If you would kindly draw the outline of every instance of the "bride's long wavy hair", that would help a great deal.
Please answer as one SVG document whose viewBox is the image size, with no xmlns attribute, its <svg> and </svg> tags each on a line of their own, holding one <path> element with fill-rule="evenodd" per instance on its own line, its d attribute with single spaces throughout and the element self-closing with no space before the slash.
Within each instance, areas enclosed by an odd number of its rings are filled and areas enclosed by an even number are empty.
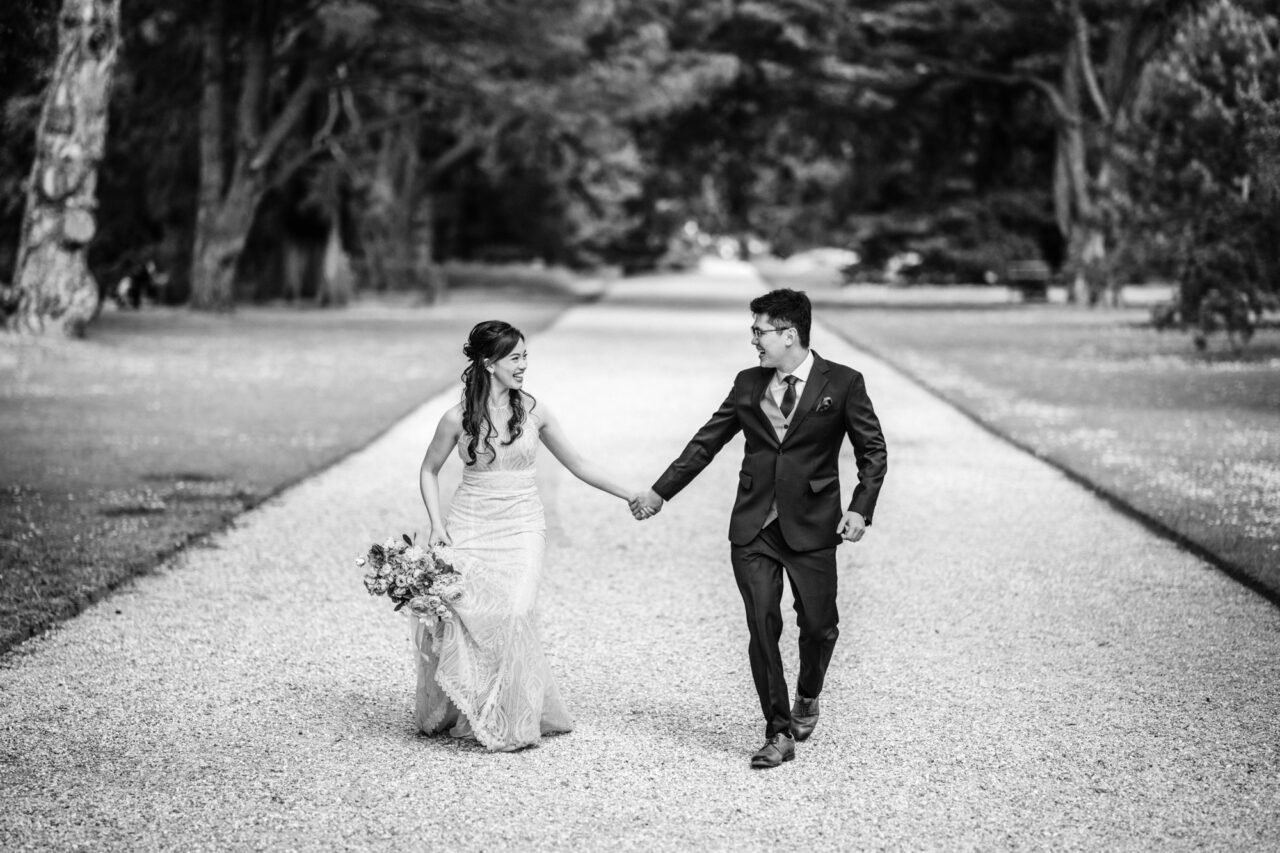
<svg viewBox="0 0 1280 853">
<path fill-rule="evenodd" d="M 468 438 L 466 450 L 469 465 L 475 464 L 482 442 L 488 453 L 496 457 L 496 452 L 489 443 L 498 433 L 490 417 L 487 402 L 492 381 L 486 365 L 500 360 L 510 354 L 524 337 L 520 330 L 503 321 L 483 321 L 472 328 L 462 352 L 469 362 L 462 375 L 463 384 L 462 419 L 463 431 Z M 524 393 L 517 389 L 509 389 L 511 415 L 507 425 L 509 437 L 502 445 L 509 445 L 522 435 L 526 417 Z M 528 399 L 536 405 L 531 394 Z"/>
</svg>

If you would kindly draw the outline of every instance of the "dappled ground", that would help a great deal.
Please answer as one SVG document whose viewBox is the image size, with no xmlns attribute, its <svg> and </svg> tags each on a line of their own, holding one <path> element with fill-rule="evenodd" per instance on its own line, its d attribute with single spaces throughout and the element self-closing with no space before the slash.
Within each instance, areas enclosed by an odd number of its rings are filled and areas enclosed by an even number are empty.
<svg viewBox="0 0 1280 853">
<path fill-rule="evenodd" d="M 105 313 L 85 341 L 66 344 L 0 337 L 0 484 L 0 650 L 69 615 L 197 535 L 217 527 L 270 494 L 363 445 L 409 411 L 458 379 L 463 363 L 460 346 L 473 323 L 498 316 L 532 332 L 545 327 L 575 300 L 565 293 L 518 294 L 508 290 L 457 291 L 445 306 L 434 308 L 387 303 L 362 303 L 343 311 L 285 308 L 245 308 L 230 316 L 197 315 L 181 309 Z"/>
<path fill-rule="evenodd" d="M 1067 306 L 1014 306 L 960 310 L 892 310 L 844 307 L 827 304 L 818 311 L 852 341 L 883 356 L 1001 432 L 1077 474 L 1236 567 L 1273 596 L 1280 596 L 1280 330 L 1264 328 L 1241 355 L 1233 354 L 1219 335 L 1204 355 L 1194 351 L 1189 334 L 1153 332 L 1146 324 L 1146 311 L 1085 310 Z M 957 492 L 957 508 L 963 510 L 963 490 Z"/>
</svg>

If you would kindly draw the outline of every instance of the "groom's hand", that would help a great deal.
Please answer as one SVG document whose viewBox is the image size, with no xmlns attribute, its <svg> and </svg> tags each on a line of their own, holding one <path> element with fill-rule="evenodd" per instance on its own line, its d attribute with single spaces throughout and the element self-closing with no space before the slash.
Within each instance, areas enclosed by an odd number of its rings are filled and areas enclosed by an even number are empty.
<svg viewBox="0 0 1280 853">
<path fill-rule="evenodd" d="M 650 507 L 648 504 L 648 497 L 644 491 L 635 491 L 628 499 L 628 505 L 635 519 L 639 521 L 645 520 L 653 516 L 658 510 Z"/>
<path fill-rule="evenodd" d="M 866 527 L 865 521 L 859 513 L 852 511 L 846 511 L 837 527 L 837 533 L 844 539 L 851 542 L 857 542 L 864 536 Z"/>
<path fill-rule="evenodd" d="M 650 488 L 645 492 L 636 495 L 633 511 L 637 518 L 642 520 L 657 514 L 662 509 L 663 499 Z"/>
</svg>

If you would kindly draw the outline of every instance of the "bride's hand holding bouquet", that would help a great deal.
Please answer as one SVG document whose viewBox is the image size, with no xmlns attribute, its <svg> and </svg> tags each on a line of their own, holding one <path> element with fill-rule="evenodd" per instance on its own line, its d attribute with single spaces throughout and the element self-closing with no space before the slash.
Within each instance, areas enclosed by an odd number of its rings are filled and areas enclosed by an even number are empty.
<svg viewBox="0 0 1280 853">
<path fill-rule="evenodd" d="M 453 616 L 449 607 L 461 599 L 463 592 L 461 585 L 460 556 L 449 547 L 448 533 L 442 529 L 434 544 L 427 548 L 420 547 L 407 535 L 373 544 L 366 555 L 356 559 L 356 565 L 366 569 L 364 584 L 370 595 L 390 597 L 398 611 L 407 606 L 410 612 L 422 619 L 449 619 Z"/>
<path fill-rule="evenodd" d="M 432 546 L 442 545 L 445 546 L 452 546 L 452 537 L 442 523 L 437 530 L 430 531 L 426 541 Z"/>
</svg>

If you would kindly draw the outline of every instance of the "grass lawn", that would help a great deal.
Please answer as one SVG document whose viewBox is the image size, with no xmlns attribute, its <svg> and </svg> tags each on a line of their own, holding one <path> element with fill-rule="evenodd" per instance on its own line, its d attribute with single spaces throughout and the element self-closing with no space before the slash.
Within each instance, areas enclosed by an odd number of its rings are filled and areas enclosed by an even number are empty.
<svg viewBox="0 0 1280 853">
<path fill-rule="evenodd" d="M 1280 330 L 1262 329 L 1242 355 L 1232 355 L 1219 335 L 1205 355 L 1194 351 L 1189 333 L 1158 333 L 1145 326 L 1147 312 L 1133 309 L 1093 310 L 1062 305 L 1016 305 L 950 309 L 838 306 L 837 294 L 814 293 L 817 314 L 853 342 L 890 361 L 991 428 L 1081 478 L 1219 563 L 1275 600 L 1280 600 Z"/>
<path fill-rule="evenodd" d="M 80 609 L 197 536 L 219 527 L 244 509 L 367 443 L 393 422 L 457 380 L 464 365 L 460 346 L 473 323 L 498 316 L 533 334 L 556 319 L 577 298 L 552 288 L 463 287 L 453 291 L 444 306 L 429 308 L 394 302 L 360 302 L 345 310 L 281 307 L 246 307 L 229 316 L 199 315 L 180 309 L 104 313 L 84 342 L 52 342 L 0 336 L 0 559 L 0 652 Z"/>
</svg>

